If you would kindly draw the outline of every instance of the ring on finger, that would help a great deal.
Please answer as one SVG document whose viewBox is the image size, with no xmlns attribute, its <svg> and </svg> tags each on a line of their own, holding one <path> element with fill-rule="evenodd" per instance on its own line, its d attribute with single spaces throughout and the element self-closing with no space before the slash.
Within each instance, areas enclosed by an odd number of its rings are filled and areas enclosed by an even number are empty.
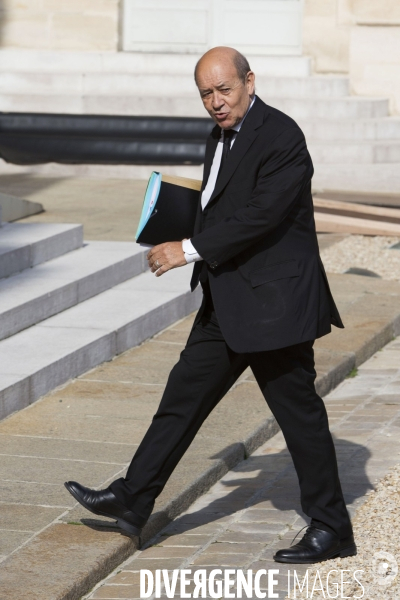
<svg viewBox="0 0 400 600">
<path fill-rule="evenodd" d="M 157 269 L 161 267 L 161 265 L 160 265 L 158 260 L 156 260 L 155 263 L 154 263 L 157 268 Z"/>
</svg>

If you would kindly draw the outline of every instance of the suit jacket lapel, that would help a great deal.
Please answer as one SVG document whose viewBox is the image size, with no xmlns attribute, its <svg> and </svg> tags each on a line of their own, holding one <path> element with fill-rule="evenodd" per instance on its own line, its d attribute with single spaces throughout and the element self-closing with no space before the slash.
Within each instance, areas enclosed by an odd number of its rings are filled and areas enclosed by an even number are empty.
<svg viewBox="0 0 400 600">
<path fill-rule="evenodd" d="M 221 130 L 219 126 L 215 126 L 211 132 L 207 140 L 206 144 L 206 148 L 204 166 L 203 174 L 202 191 L 203 191 L 207 183 L 218 142 L 221 134 Z"/>
<path fill-rule="evenodd" d="M 207 139 L 203 173 L 203 179 L 198 203 L 197 210 L 196 218 L 194 228 L 194 235 L 200 232 L 201 228 L 201 217 L 202 215 L 201 198 L 202 193 L 207 183 L 215 153 L 218 142 L 221 134 L 221 130 L 219 126 L 215 126 Z"/>
<path fill-rule="evenodd" d="M 231 150 L 228 158 L 219 176 L 214 190 L 207 207 L 221 192 L 227 184 L 234 173 L 238 165 L 258 135 L 258 128 L 264 123 L 265 107 L 263 102 L 256 98 L 254 105 L 248 114 L 239 132 Z"/>
</svg>

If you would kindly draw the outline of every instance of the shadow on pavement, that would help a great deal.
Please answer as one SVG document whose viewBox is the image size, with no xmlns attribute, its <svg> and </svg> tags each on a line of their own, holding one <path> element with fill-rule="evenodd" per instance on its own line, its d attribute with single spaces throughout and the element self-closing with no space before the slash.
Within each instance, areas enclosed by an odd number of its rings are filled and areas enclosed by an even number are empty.
<svg viewBox="0 0 400 600">
<path fill-rule="evenodd" d="M 237 521 L 251 536 L 251 530 L 267 531 L 270 525 L 271 533 L 278 532 L 287 524 L 293 523 L 297 516 L 306 518 L 301 508 L 298 481 L 288 449 L 273 453 L 253 456 L 240 463 L 225 476 L 221 482 L 226 487 L 226 491 L 196 512 L 191 512 L 175 519 L 168 528 L 167 534 L 188 532 L 200 526 L 217 520 L 246 508 L 257 509 L 272 509 L 266 520 L 261 514 L 254 516 L 254 520 L 246 519 Z M 334 439 L 338 460 L 343 492 L 348 506 L 366 494 L 373 486 L 366 472 L 366 464 L 372 453 L 365 446 L 343 439 Z M 276 508 L 280 511 L 281 515 L 274 514 Z M 202 498 L 206 503 L 206 495 Z"/>
<path fill-rule="evenodd" d="M 151 538 L 164 528 L 163 536 L 186 533 L 245 509 L 267 509 L 258 513 L 246 514 L 231 526 L 230 530 L 242 532 L 250 537 L 254 533 L 261 533 L 270 538 L 275 537 L 288 525 L 301 528 L 303 524 L 294 523 L 300 516 L 308 521 L 301 509 L 297 476 L 288 449 L 277 452 L 250 456 L 228 472 L 220 482 L 226 489 L 211 497 L 210 501 L 207 505 L 207 493 L 196 501 L 205 504 L 200 509 L 184 514 L 167 524 L 166 517 L 159 512 L 154 513 L 149 522 L 152 531 L 143 537 L 144 548 L 151 544 Z M 365 496 L 368 490 L 374 489 L 366 472 L 366 465 L 372 453 L 365 446 L 343 439 L 334 438 L 343 490 L 347 505 L 351 506 L 357 499 Z M 80 523 L 98 531 L 108 532 L 113 531 L 130 537 L 112 522 L 93 518 L 81 518 Z"/>
</svg>

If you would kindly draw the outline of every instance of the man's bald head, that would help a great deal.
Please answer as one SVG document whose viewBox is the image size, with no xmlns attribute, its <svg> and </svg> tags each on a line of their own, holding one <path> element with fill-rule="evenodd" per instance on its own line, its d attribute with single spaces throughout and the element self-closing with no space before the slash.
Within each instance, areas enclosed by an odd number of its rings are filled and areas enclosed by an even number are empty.
<svg viewBox="0 0 400 600">
<path fill-rule="evenodd" d="M 255 89 L 255 77 L 246 58 L 235 49 L 228 47 L 216 47 L 204 54 L 198 62 L 195 69 L 195 80 L 205 108 L 215 122 L 219 124 L 222 129 L 229 129 L 240 123 L 248 111 Z"/>
<path fill-rule="evenodd" d="M 229 64 L 229 63 L 235 67 L 238 77 L 245 84 L 247 74 L 251 69 L 248 61 L 245 56 L 232 47 L 220 46 L 211 49 L 200 58 L 195 67 L 194 76 L 196 83 L 197 81 L 197 73 L 201 66 L 208 67 L 216 63 Z"/>
</svg>

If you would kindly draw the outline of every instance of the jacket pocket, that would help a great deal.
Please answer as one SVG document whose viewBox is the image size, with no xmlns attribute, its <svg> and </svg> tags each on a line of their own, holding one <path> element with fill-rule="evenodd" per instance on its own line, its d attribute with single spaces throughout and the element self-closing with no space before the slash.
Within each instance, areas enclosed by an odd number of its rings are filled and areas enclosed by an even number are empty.
<svg viewBox="0 0 400 600">
<path fill-rule="evenodd" d="M 299 269 L 297 261 L 298 260 L 293 259 L 286 261 L 266 266 L 256 270 L 250 273 L 250 281 L 253 288 L 275 280 L 299 276 Z"/>
</svg>

